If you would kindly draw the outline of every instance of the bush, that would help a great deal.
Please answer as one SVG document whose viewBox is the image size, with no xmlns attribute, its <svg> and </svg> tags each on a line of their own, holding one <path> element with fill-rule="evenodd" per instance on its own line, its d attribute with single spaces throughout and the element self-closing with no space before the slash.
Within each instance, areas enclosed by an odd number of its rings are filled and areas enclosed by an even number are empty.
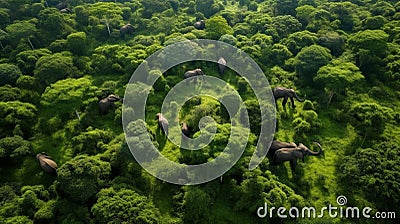
<svg viewBox="0 0 400 224">
<path fill-rule="evenodd" d="M 18 159 L 24 156 L 32 154 L 32 146 L 30 142 L 25 140 L 20 136 L 15 135 L 17 136 L 2 138 L 4 139 L 0 139 L 0 158 L 2 159 L 7 158 Z"/>
<path fill-rule="evenodd" d="M 58 175 L 59 189 L 61 195 L 65 196 L 70 200 L 79 203 L 83 203 L 87 202 L 89 198 L 93 197 L 105 183 L 107 181 L 111 171 L 110 163 L 102 161 L 95 157 L 90 157 L 85 155 L 81 155 L 72 159 L 66 163 L 61 166 L 57 171 Z"/>
<path fill-rule="evenodd" d="M 16 65 L 5 63 L 1 64 L 0 65 L 0 86 L 7 84 L 14 85 L 16 85 L 15 84 L 17 80 L 22 74 L 21 70 Z"/>
<path fill-rule="evenodd" d="M 96 203 L 92 206 L 92 211 L 98 223 L 144 223 L 142 224 L 151 223 L 158 223 L 160 218 L 160 214 L 158 210 L 149 199 L 145 196 L 140 195 L 133 190 L 128 189 L 124 189 L 116 190 L 113 187 L 109 188 L 103 189 L 97 194 L 98 199 Z"/>
</svg>

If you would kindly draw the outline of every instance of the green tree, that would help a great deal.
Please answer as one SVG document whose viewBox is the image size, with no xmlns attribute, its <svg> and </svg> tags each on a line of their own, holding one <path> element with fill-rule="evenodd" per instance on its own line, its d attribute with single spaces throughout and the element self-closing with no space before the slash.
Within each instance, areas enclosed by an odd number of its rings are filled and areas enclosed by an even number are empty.
<svg viewBox="0 0 400 224">
<path fill-rule="evenodd" d="M 242 210 L 247 211 L 252 213 L 257 212 L 257 208 L 265 203 L 266 203 L 269 208 L 274 207 L 285 206 L 300 206 L 300 207 L 305 205 L 304 199 L 299 195 L 295 194 L 295 192 L 291 188 L 284 184 L 278 181 L 277 177 L 270 172 L 271 171 L 267 171 L 260 175 L 252 175 L 246 178 L 240 185 L 236 190 L 234 197 L 238 197 L 237 201 L 234 208 L 236 210 Z"/>
<path fill-rule="evenodd" d="M 91 215 L 87 206 L 85 205 L 79 204 L 75 202 L 64 199 L 60 197 L 56 202 L 56 215 L 57 213 L 56 219 L 52 219 L 57 221 L 57 223 L 89 223 L 91 219 Z"/>
<path fill-rule="evenodd" d="M 195 0 L 195 8 L 197 12 L 201 12 L 206 18 L 209 18 L 219 11 L 221 11 L 223 7 L 217 3 L 213 0 Z M 207 26 L 209 25 L 207 24 L 206 24 Z"/>
<path fill-rule="evenodd" d="M 2 64 L 0 64 L 0 86 L 7 84 L 15 85 L 15 84 L 17 80 L 22 74 L 22 73 L 18 66 L 14 65 L 15 64 L 4 63 Z"/>
<path fill-rule="evenodd" d="M 16 21 L 13 23 L 7 26 L 5 29 L 9 35 L 8 36 L 11 43 L 14 47 L 18 45 L 22 40 L 27 41 L 30 45 L 31 48 L 34 49 L 34 47 L 30 39 L 37 32 L 36 25 L 37 21 L 36 19 L 32 19 L 30 20 Z"/>
<path fill-rule="evenodd" d="M 334 19 L 336 19 L 340 21 L 339 26 L 340 29 L 347 31 L 351 31 L 359 22 L 359 18 L 356 16 L 362 14 L 360 7 L 350 2 L 334 2 L 329 4 L 329 10 L 332 14 L 333 12 Z"/>
<path fill-rule="evenodd" d="M 142 0 L 141 2 L 143 6 L 142 16 L 145 18 L 151 18 L 154 13 L 159 13 L 164 11 L 171 7 L 170 3 L 167 1 L 148 0 Z"/>
<path fill-rule="evenodd" d="M 140 48 L 134 49 L 136 48 L 124 45 L 118 45 L 103 45 L 95 49 L 92 55 L 91 60 L 91 65 L 94 70 L 97 74 L 109 75 L 110 74 L 119 74 L 123 73 L 132 74 L 139 64 L 143 62 L 143 60 L 147 58 L 148 54 L 143 46 Z"/>
<path fill-rule="evenodd" d="M 92 103 L 99 101 L 95 95 L 97 89 L 88 78 L 85 77 L 77 79 L 70 78 L 62 80 L 48 86 L 42 95 L 40 102 L 45 111 L 39 119 L 39 129 L 45 133 L 51 133 L 57 128 L 62 126 L 64 121 L 72 117 L 76 118 L 76 113 L 83 110 Z"/>
<path fill-rule="evenodd" d="M 0 102 L 0 117 L 3 117 L 0 121 L 0 136 L 3 137 L 12 133 L 25 136 L 30 136 L 32 128 L 34 124 L 36 116 L 36 112 L 37 110 L 35 106 L 29 103 L 22 102 L 18 101 L 9 101 L 7 102 Z"/>
<path fill-rule="evenodd" d="M 45 36 L 43 39 L 45 39 L 49 37 L 54 40 L 58 35 L 62 34 L 62 33 L 66 27 L 66 23 L 63 16 L 61 14 L 58 9 L 54 8 L 47 8 L 45 9 L 40 11 L 39 15 L 38 16 L 38 27 L 44 32 Z"/>
<path fill-rule="evenodd" d="M 208 194 L 200 188 L 195 186 L 191 186 L 186 188 L 186 192 L 185 192 L 182 205 L 184 213 L 182 218 L 185 223 L 207 223 L 212 220 L 211 215 L 211 210 L 212 200 Z"/>
<path fill-rule="evenodd" d="M 353 50 L 357 53 L 357 50 L 361 50 L 361 49 L 369 51 L 369 53 L 376 55 L 383 56 L 387 53 L 387 44 L 388 36 L 384 31 L 380 30 L 367 30 L 363 31 L 360 31 L 350 36 L 348 40 L 349 45 L 351 46 Z"/>
<path fill-rule="evenodd" d="M 8 85 L 0 86 L 0 101 L 6 102 L 8 101 L 12 101 L 19 100 L 21 96 L 21 90 L 18 88 L 10 86 L 12 85 L 6 84 Z"/>
<path fill-rule="evenodd" d="M 10 23 L 10 19 L 9 10 L 5 8 L 0 8 L 0 25 L 1 27 L 5 27 L 6 25 Z"/>
<path fill-rule="evenodd" d="M 371 11 L 374 16 L 378 16 L 381 15 L 387 17 L 393 16 L 395 14 L 396 10 L 392 4 L 387 1 L 381 0 L 379 2 L 378 0 L 375 4 L 371 6 Z"/>
<path fill-rule="evenodd" d="M 1 139 L 0 140 L 0 158 L 3 159 L 10 159 L 8 158 L 15 159 L 19 159 L 24 156 L 32 154 L 32 146 L 30 142 L 23 139 L 21 136 L 16 135 L 12 137 L 8 137 Z"/>
<path fill-rule="evenodd" d="M 222 35 L 229 34 L 233 34 L 233 30 L 228 24 L 226 20 L 226 19 L 221 16 L 214 16 L 207 20 L 207 36 L 208 38 L 218 40 Z"/>
<path fill-rule="evenodd" d="M 374 30 L 381 29 L 385 23 L 386 22 L 385 17 L 384 17 L 380 15 L 378 16 L 369 17 L 364 20 L 363 20 L 362 24 L 364 28 L 365 29 Z"/>
<path fill-rule="evenodd" d="M 24 74 L 33 76 L 33 72 L 35 68 L 36 63 L 39 59 L 39 58 L 43 56 L 47 56 L 51 54 L 51 51 L 45 48 L 40 49 L 30 50 L 19 52 L 16 56 L 16 63 L 23 73 Z"/>
<path fill-rule="evenodd" d="M 89 10 L 87 6 L 79 5 L 74 8 L 74 9 L 76 16 L 76 18 L 75 19 L 78 24 L 82 26 L 87 26 L 89 23 Z"/>
<path fill-rule="evenodd" d="M 349 114 L 351 118 L 350 122 L 355 128 L 358 133 L 363 136 L 363 143 L 368 135 L 369 139 L 374 139 L 378 138 L 383 131 L 387 122 L 389 122 L 393 116 L 393 110 L 390 108 L 382 106 L 376 103 L 362 102 L 364 103 L 358 103 L 353 105 L 349 111 Z"/>
<path fill-rule="evenodd" d="M 304 77 L 306 82 L 310 83 L 320 67 L 328 64 L 332 57 L 328 49 L 318 45 L 312 45 L 302 49 L 296 56 L 293 61 L 293 65 L 300 76 Z"/>
<path fill-rule="evenodd" d="M 91 210 L 95 217 L 97 223 L 141 223 L 145 224 L 150 223 L 159 223 L 160 219 L 160 214 L 158 210 L 149 199 L 145 196 L 141 195 L 130 189 L 115 189 L 112 187 L 103 189 L 97 194 L 97 202 L 93 206 Z"/>
<path fill-rule="evenodd" d="M 278 15 L 290 15 L 294 16 L 295 14 L 295 9 L 297 8 L 298 0 L 276 0 L 275 7 L 275 14 Z"/>
<path fill-rule="evenodd" d="M 110 164 L 99 159 L 95 157 L 91 157 L 84 155 L 79 156 L 75 157 L 61 166 L 57 171 L 58 175 L 57 179 L 59 183 L 58 185 L 60 193 L 65 196 L 70 200 L 79 203 L 85 203 L 87 200 L 95 195 L 107 181 L 110 174 L 111 170 Z"/>
<path fill-rule="evenodd" d="M 301 24 L 296 18 L 290 15 L 285 15 L 283 16 L 277 16 L 273 18 L 273 24 L 272 22 L 273 27 L 269 27 L 267 30 L 268 32 L 267 33 L 268 35 L 270 31 L 269 30 L 273 29 L 274 30 L 278 33 L 280 39 L 288 36 L 290 34 L 301 30 L 302 25 Z M 265 25 L 268 26 L 270 25 Z"/>
<path fill-rule="evenodd" d="M 294 137 L 293 137 L 296 142 L 302 142 L 307 141 L 309 135 L 312 134 L 317 134 L 322 125 L 319 119 L 318 120 L 318 115 L 315 111 L 311 109 L 307 109 L 307 111 L 303 106 L 303 111 L 299 112 L 294 115 L 294 119 L 292 123 L 294 127 L 295 133 Z"/>
<path fill-rule="evenodd" d="M 96 129 L 92 130 L 90 127 L 86 132 L 82 132 L 78 135 L 72 138 L 72 142 L 74 149 L 75 154 L 86 153 L 92 155 L 98 154 L 99 152 L 104 151 L 104 145 L 108 143 L 113 138 L 113 134 L 109 131 L 102 130 L 100 129 Z"/>
<path fill-rule="evenodd" d="M 286 60 L 287 60 L 293 56 L 292 52 L 284 45 L 282 44 L 274 44 L 271 49 L 271 50 L 269 54 L 269 63 L 274 65 L 283 66 Z"/>
<path fill-rule="evenodd" d="M 236 46 L 237 41 L 236 37 L 232 36 L 234 35 L 229 34 L 225 34 L 221 36 L 219 40 L 220 41 L 227 43 L 233 46 Z"/>
<path fill-rule="evenodd" d="M 88 43 L 86 40 L 86 34 L 83 32 L 76 32 L 78 33 L 73 33 L 67 36 L 67 43 L 69 50 L 73 53 L 77 55 L 85 55 L 87 51 L 87 47 Z"/>
<path fill-rule="evenodd" d="M 285 39 L 282 41 L 295 56 L 302 48 L 318 43 L 318 38 L 316 34 L 308 31 L 299 31 L 301 32 L 296 32 L 291 34 Z"/>
<path fill-rule="evenodd" d="M 344 37 L 338 33 L 333 31 L 328 31 L 320 34 L 319 41 L 318 43 L 322 46 L 323 46 L 329 49 L 333 55 L 337 57 L 341 55 L 345 49 L 345 45 L 346 41 L 345 37 Z"/>
<path fill-rule="evenodd" d="M 338 24 L 335 22 L 331 22 L 333 16 L 332 13 L 324 9 L 318 9 L 314 11 L 309 15 L 309 19 L 308 24 L 306 27 L 306 29 L 313 32 L 317 32 L 321 30 L 331 30 L 338 29 Z"/>
<path fill-rule="evenodd" d="M 45 200 L 46 202 L 49 198 L 49 192 L 45 189 L 43 185 L 36 185 L 32 186 L 25 186 L 21 188 L 21 196 L 18 200 L 22 214 L 26 215 L 31 218 L 33 218 L 35 213 L 42 207 L 45 205 Z"/>
<path fill-rule="evenodd" d="M 334 60 L 329 64 L 320 68 L 317 73 L 317 74 L 314 78 L 314 82 L 318 83 L 322 83 L 328 93 L 329 97 L 328 105 L 330 103 L 332 98 L 335 93 L 340 95 L 344 95 L 346 89 L 355 83 L 360 81 L 364 79 L 364 77 L 357 66 L 350 62 L 346 62 L 338 59 Z"/>
<path fill-rule="evenodd" d="M 306 27 L 310 21 L 311 20 L 311 16 L 314 11 L 316 11 L 316 8 L 310 5 L 303 5 L 296 8 L 296 16 L 301 23 L 302 23 L 303 27 Z"/>
<path fill-rule="evenodd" d="M 400 191 L 398 187 L 400 183 L 399 182 L 400 169 L 397 165 L 400 161 L 400 149 L 397 142 L 390 140 L 372 146 L 371 148 L 358 148 L 355 154 L 349 155 L 344 157 L 339 169 L 341 171 L 340 176 L 345 181 L 356 188 L 365 192 L 367 198 L 371 198 L 375 202 L 380 202 L 381 207 L 396 207 L 399 202 Z"/>
<path fill-rule="evenodd" d="M 380 30 L 366 30 L 364 31 L 360 31 L 354 34 L 349 37 L 348 42 L 356 57 L 356 64 L 360 69 L 367 77 L 373 74 L 378 74 L 381 68 L 382 60 L 387 54 L 388 47 L 387 45 L 388 35 L 384 31 Z"/>
<path fill-rule="evenodd" d="M 36 68 L 34 70 L 34 75 L 42 84 L 48 85 L 62 79 L 69 77 L 75 77 L 80 75 L 79 70 L 74 66 L 72 57 L 61 53 L 55 53 L 55 54 L 44 56 L 39 59 L 36 64 Z"/>
</svg>

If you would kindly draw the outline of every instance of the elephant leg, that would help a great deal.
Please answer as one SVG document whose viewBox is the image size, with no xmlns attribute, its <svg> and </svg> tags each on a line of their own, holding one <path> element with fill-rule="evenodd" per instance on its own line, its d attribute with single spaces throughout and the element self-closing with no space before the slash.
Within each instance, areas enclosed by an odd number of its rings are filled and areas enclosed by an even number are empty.
<svg viewBox="0 0 400 224">
<path fill-rule="evenodd" d="M 282 105 L 284 108 L 288 100 L 288 97 L 286 96 L 285 95 L 282 103 Z"/>
<path fill-rule="evenodd" d="M 290 161 L 290 165 L 293 172 L 294 171 L 297 163 L 297 159 L 291 159 Z"/>
<path fill-rule="evenodd" d="M 292 97 L 290 97 L 291 102 L 292 104 L 292 108 L 295 108 L 296 107 L 294 102 L 294 98 Z"/>
</svg>

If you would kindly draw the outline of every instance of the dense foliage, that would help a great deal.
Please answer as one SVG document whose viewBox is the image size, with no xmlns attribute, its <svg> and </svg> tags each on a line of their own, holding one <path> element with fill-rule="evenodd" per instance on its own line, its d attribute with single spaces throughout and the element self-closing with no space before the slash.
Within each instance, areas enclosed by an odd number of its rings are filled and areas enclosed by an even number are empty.
<svg viewBox="0 0 400 224">
<path fill-rule="evenodd" d="M 0 223 L 280 223 L 284 222 L 295 223 L 300 220 L 272 218 L 258 219 L 256 210 L 265 203 L 270 207 L 313 206 L 318 210 L 329 204 L 335 205 L 337 196 L 345 195 L 348 200 L 346 206 L 371 207 L 373 215 L 378 211 L 393 211 L 400 215 L 400 111 L 400 3 L 396 0 L 187 0 L 121 0 L 115 1 L 75 0 L 0 0 Z M 117 102 L 105 113 L 99 113 L 98 101 L 111 94 L 122 96 L 132 73 L 151 54 L 168 45 L 180 41 L 205 38 L 223 41 L 241 49 L 256 61 L 273 87 L 280 86 L 294 89 L 305 102 L 296 102 L 297 108 L 284 107 L 277 101 L 277 131 L 274 137 L 281 141 L 301 142 L 310 147 L 313 141 L 321 142 L 325 155 L 299 161 L 294 171 L 286 164 L 276 166 L 268 156 L 255 170 L 248 171 L 248 164 L 260 137 L 260 106 L 247 81 L 228 68 L 221 77 L 216 64 L 208 62 L 190 62 L 175 66 L 163 74 L 158 70 L 151 70 L 150 76 L 160 77 L 152 88 L 142 83 L 131 89 L 131 95 L 143 98 L 143 90 L 151 91 L 146 106 L 147 115 L 143 129 L 128 129 L 128 135 L 133 133 L 137 147 L 145 153 L 149 143 L 142 140 L 148 133 L 163 155 L 174 161 L 189 164 L 198 164 L 211 160 L 223 151 L 228 141 L 231 127 L 229 116 L 221 102 L 207 97 L 196 97 L 186 102 L 180 113 L 180 122 L 185 121 L 191 129 L 193 138 L 199 136 L 199 122 L 203 116 L 212 116 L 217 123 L 217 133 L 212 143 L 199 151 L 186 151 L 166 140 L 154 119 L 168 90 L 182 80 L 185 71 L 200 67 L 206 75 L 222 78 L 239 92 L 248 110 L 252 132 L 245 151 L 236 165 L 219 179 L 197 186 L 179 186 L 160 181 L 141 168 L 129 152 L 121 124 L 122 113 L 135 114 L 135 106 L 122 109 L 121 102 Z M 47 174 L 40 167 L 34 155 L 44 152 L 58 163 L 57 177 Z M 345 223 L 353 220 L 344 218 L 325 219 L 301 220 L 305 223 Z M 199 20 L 205 20 L 205 29 L 197 29 L 192 25 Z M 172 172 L 162 163 L 164 176 Z M 361 223 L 375 223 L 372 218 Z M 129 30 L 120 29 L 130 23 Z"/>
</svg>

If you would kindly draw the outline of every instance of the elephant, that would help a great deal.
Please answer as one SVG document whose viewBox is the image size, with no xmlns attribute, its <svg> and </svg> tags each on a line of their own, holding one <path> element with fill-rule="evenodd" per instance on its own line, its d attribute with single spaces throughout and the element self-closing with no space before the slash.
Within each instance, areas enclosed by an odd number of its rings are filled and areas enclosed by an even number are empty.
<svg viewBox="0 0 400 224">
<path fill-rule="evenodd" d="M 158 127 L 161 128 L 166 136 L 168 135 L 168 128 L 169 124 L 167 119 L 164 117 L 163 116 L 161 113 L 157 113 L 156 118 L 157 120 L 158 118 Z"/>
<path fill-rule="evenodd" d="M 122 101 L 123 99 L 116 95 L 112 94 L 105 98 L 101 99 L 98 104 L 99 108 L 101 114 L 106 114 L 109 108 L 114 106 L 114 102 L 121 100 Z"/>
<path fill-rule="evenodd" d="M 185 80 L 186 78 L 186 83 L 190 82 L 189 81 L 189 78 L 192 77 L 199 76 L 201 75 L 204 81 L 204 75 L 205 75 L 202 71 L 202 70 L 198 68 L 196 69 L 185 72 L 184 77 Z M 195 81 L 196 83 L 196 80 Z"/>
<path fill-rule="evenodd" d="M 187 127 L 187 123 L 184 121 L 182 124 L 181 130 L 182 132 L 182 136 L 183 138 L 188 137 L 191 133 L 191 132 L 188 126 Z"/>
<path fill-rule="evenodd" d="M 273 90 L 273 94 L 276 102 L 279 98 L 284 98 L 283 103 L 282 101 L 282 105 L 284 108 L 288 100 L 289 97 L 290 99 L 292 104 L 292 108 L 295 108 L 294 99 L 294 98 L 300 102 L 304 102 L 305 99 L 301 99 L 297 96 L 296 92 L 292 89 L 290 89 L 282 87 L 275 87 Z"/>
<path fill-rule="evenodd" d="M 194 22 L 194 27 L 199 30 L 201 30 L 205 29 L 205 21 L 204 20 L 201 20 L 197 21 L 195 24 Z"/>
<path fill-rule="evenodd" d="M 274 140 L 271 144 L 270 149 L 269 147 L 268 155 L 272 158 L 277 150 L 281 149 L 282 148 L 295 148 L 298 146 L 293 142 L 283 142 Z"/>
<path fill-rule="evenodd" d="M 60 13 L 71 14 L 74 12 L 72 10 L 68 8 L 63 8 L 65 9 L 62 9 L 61 8 Z"/>
<path fill-rule="evenodd" d="M 134 30 L 134 28 L 131 24 L 127 24 L 125 25 L 120 28 L 120 32 L 121 36 L 124 36 L 126 34 L 132 34 Z"/>
<path fill-rule="evenodd" d="M 56 169 L 57 171 L 58 166 L 51 158 L 51 157 L 43 153 L 40 153 L 36 155 L 37 160 L 38 160 L 41 167 L 45 172 L 51 174 L 56 175 L 57 173 Z"/>
<path fill-rule="evenodd" d="M 311 151 L 311 150 L 301 143 L 296 147 L 288 148 L 281 148 L 276 151 L 273 157 L 273 160 L 274 164 L 279 164 L 284 162 L 285 161 L 290 161 L 291 169 L 294 170 L 297 163 L 297 159 L 304 159 L 304 156 L 318 156 L 322 154 L 323 152 L 322 146 L 319 143 L 315 142 L 319 148 L 320 150 L 317 152 Z"/>
<path fill-rule="evenodd" d="M 226 60 L 222 57 L 220 57 L 218 61 L 218 66 L 220 75 L 223 75 L 226 68 L 226 64 L 227 64 Z"/>
</svg>

